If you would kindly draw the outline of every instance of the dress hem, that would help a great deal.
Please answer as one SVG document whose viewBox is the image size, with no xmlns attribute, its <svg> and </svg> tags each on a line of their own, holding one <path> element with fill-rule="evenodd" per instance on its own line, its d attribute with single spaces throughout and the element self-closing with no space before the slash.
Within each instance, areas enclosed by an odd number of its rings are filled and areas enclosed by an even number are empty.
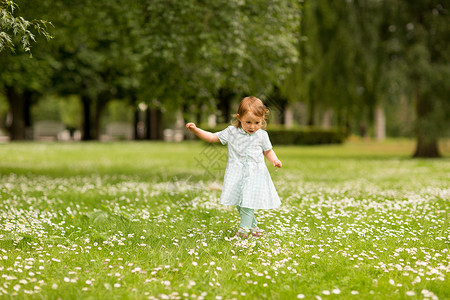
<svg viewBox="0 0 450 300">
<path fill-rule="evenodd" d="M 282 204 L 272 207 L 265 207 L 267 208 L 257 207 L 241 206 L 242 207 L 248 208 L 251 209 L 265 210 L 276 209 L 280 207 L 281 205 Z M 218 204 L 229 206 L 238 206 L 238 204 L 221 203 Z"/>
</svg>

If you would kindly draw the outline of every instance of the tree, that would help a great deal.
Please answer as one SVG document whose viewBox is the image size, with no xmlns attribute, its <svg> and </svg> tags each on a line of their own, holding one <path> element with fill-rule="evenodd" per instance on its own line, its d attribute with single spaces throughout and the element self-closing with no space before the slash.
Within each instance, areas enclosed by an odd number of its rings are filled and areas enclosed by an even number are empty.
<svg viewBox="0 0 450 300">
<path fill-rule="evenodd" d="M 257 91 L 261 93 L 269 91 L 274 81 L 278 81 L 286 75 L 290 63 L 298 57 L 296 48 L 299 7 L 297 1 L 282 0 L 272 1 L 220 1 L 214 0 L 200 1 L 159 0 L 146 2 L 146 31 L 145 36 L 149 40 L 144 70 L 146 82 L 142 87 L 147 99 L 159 99 L 162 104 L 167 99 L 185 106 L 208 104 L 209 99 L 213 97 L 218 98 L 218 104 L 224 112 L 225 119 L 229 117 L 230 102 L 234 96 Z M 264 17 L 260 14 L 264 10 Z M 162 79 L 161 74 L 165 75 Z"/>
<path fill-rule="evenodd" d="M 39 97 L 43 92 L 45 88 L 49 83 L 49 79 L 48 74 L 52 72 L 48 64 L 45 59 L 33 58 L 32 60 L 27 54 L 17 55 L 8 54 L 0 58 L 0 63 L 5 67 L 0 73 L 0 81 L 3 85 L 2 87 L 5 92 L 10 109 L 12 118 L 12 122 L 9 126 L 10 138 L 13 140 L 22 140 L 27 139 L 26 133 L 27 129 L 31 127 L 30 107 L 37 102 Z"/>
<path fill-rule="evenodd" d="M 299 45 L 300 59 L 286 83 L 284 89 L 289 98 L 296 98 L 308 103 L 310 112 L 309 124 L 314 124 L 317 107 L 332 107 L 337 112 L 339 124 L 344 125 L 359 118 L 367 118 L 367 112 L 377 111 L 377 107 L 395 104 L 401 97 L 408 96 L 416 109 L 417 146 L 414 157 L 436 157 L 440 155 L 437 146 L 438 138 L 444 134 L 449 125 L 450 104 L 448 100 L 449 90 L 443 79 L 450 73 L 449 61 L 450 27 L 447 21 L 449 11 L 438 1 L 431 0 L 415 2 L 400 0 L 379 1 L 371 0 L 332 2 L 320 1 L 304 1 L 301 31 L 302 38 Z"/>
<path fill-rule="evenodd" d="M 300 22 L 300 6 L 298 1 L 248 1 L 236 7 L 232 7 L 229 14 L 230 19 L 226 26 L 218 27 L 226 29 L 222 34 L 218 35 L 219 39 L 217 45 L 221 51 L 213 56 L 217 62 L 212 64 L 219 66 L 218 72 L 220 80 L 220 86 L 216 94 L 223 113 L 225 122 L 229 121 L 231 115 L 229 105 L 234 96 L 269 94 L 273 88 L 283 82 L 290 71 L 290 66 L 298 60 L 298 52 L 297 45 L 299 37 L 298 33 Z M 261 11 L 265 11 L 263 19 L 261 15 Z"/>
<path fill-rule="evenodd" d="M 438 140 L 446 131 L 450 124 L 450 106 L 448 98 L 450 90 L 444 82 L 450 73 L 450 27 L 448 23 L 448 11 L 439 1 L 431 0 L 412 2 L 404 0 L 397 0 L 384 3 L 383 8 L 385 22 L 384 26 L 385 36 L 383 40 L 388 46 L 388 53 L 392 68 L 391 74 L 395 74 L 397 78 L 402 78 L 387 86 L 391 90 L 400 87 L 400 93 L 407 96 L 410 100 L 411 105 L 415 106 L 416 116 L 416 133 L 417 143 L 413 157 L 439 157 Z"/>
<path fill-rule="evenodd" d="M 16 47 L 16 40 L 18 40 L 23 50 L 31 55 L 31 42 L 35 42 L 35 36 L 29 28 L 32 27 L 34 31 L 49 39 L 53 38 L 47 31 L 47 27 L 50 23 L 44 20 L 37 20 L 29 21 L 20 16 L 16 18 L 15 12 L 19 10 L 19 6 L 12 0 L 0 0 L 0 52 L 7 48 L 14 52 Z"/>
<path fill-rule="evenodd" d="M 300 29 L 301 38 L 298 47 L 300 55 L 298 63 L 292 66 L 292 72 L 283 87 L 282 91 L 291 101 L 299 100 L 306 103 L 308 107 L 307 125 L 316 126 L 318 110 L 327 110 L 331 107 L 335 112 L 340 126 L 349 126 L 351 120 L 363 106 L 357 105 L 358 97 L 356 86 L 358 80 L 355 65 L 357 42 L 352 31 L 355 13 L 351 1 L 341 2 L 320 1 L 304 1 Z"/>
<path fill-rule="evenodd" d="M 296 31 L 299 7 L 297 1 L 289 0 L 265 1 L 220 1 L 138 0 L 68 1 L 56 0 L 51 3 L 43 3 L 38 7 L 48 13 L 44 16 L 55 24 L 54 32 L 55 38 L 49 51 L 51 58 L 51 87 L 45 91 L 66 95 L 78 94 L 84 107 L 83 140 L 96 139 L 99 134 L 100 117 L 108 102 L 115 98 L 125 99 L 134 105 L 145 102 L 149 108 L 150 123 L 159 128 L 148 128 L 147 132 L 161 132 L 162 111 L 169 107 L 212 105 L 210 100 L 220 94 L 224 110 L 228 110 L 233 96 L 256 91 L 262 94 L 287 73 L 289 63 L 296 58 Z M 261 16 L 260 11 L 265 11 L 265 17 Z M 35 5 L 28 5 L 30 11 Z"/>
<path fill-rule="evenodd" d="M 31 58 L 30 39 L 37 42 L 28 27 L 32 26 L 46 38 L 50 37 L 49 33 L 39 26 L 46 25 L 47 21 L 26 21 L 26 17 L 32 19 L 37 15 L 43 16 L 44 4 L 40 5 L 31 12 L 29 3 L 22 1 L 20 3 L 24 8 L 21 12 L 23 17 L 14 17 L 13 14 L 17 9 L 17 5 L 11 1 L 1 1 L 2 24 L 2 31 L 0 35 L 4 37 L 3 41 L 0 40 L 0 44 L 6 41 L 6 45 L 15 51 L 5 51 L 0 54 L 0 89 L 4 92 L 9 105 L 12 118 L 12 121 L 8 129 L 12 140 L 22 140 L 27 138 L 26 131 L 31 125 L 30 110 L 31 105 L 37 101 L 40 94 L 44 92 L 46 86 L 50 84 L 49 79 L 51 73 L 51 69 L 50 65 L 51 59 L 46 53 L 48 52 L 48 43 L 36 43 L 33 50 L 35 54 L 34 58 Z M 14 49 L 14 38 L 21 39 L 22 48 Z M 17 35 L 15 38 L 8 35 L 8 30 Z M 35 6 L 37 1 L 32 1 Z"/>
<path fill-rule="evenodd" d="M 141 23 L 138 9 L 140 8 L 136 1 L 114 0 L 116 1 L 80 1 L 74 2 L 58 1 L 53 4 L 56 10 L 63 13 L 53 15 L 52 19 L 57 29 L 55 33 L 56 40 L 54 52 L 58 65 L 54 76 L 55 90 L 59 93 L 68 95 L 79 94 L 83 107 L 83 140 L 97 139 L 99 137 L 101 116 L 108 102 L 114 98 L 125 97 L 131 94 L 130 90 L 136 89 L 138 84 L 138 75 L 141 56 L 139 52 L 144 49 L 139 48 L 139 41 L 142 37 L 140 30 Z"/>
<path fill-rule="evenodd" d="M 437 1 L 430 0 L 417 2 L 402 1 L 403 7 L 407 13 L 407 18 L 403 19 L 403 31 L 406 45 L 405 60 L 410 67 L 408 73 L 410 81 L 413 87 L 413 96 L 416 103 L 417 123 L 416 127 L 417 143 L 414 157 L 441 157 L 438 147 L 438 140 L 444 129 L 450 125 L 450 108 L 448 97 L 450 90 L 446 82 L 450 73 L 450 27 L 448 23 L 448 11 Z"/>
</svg>

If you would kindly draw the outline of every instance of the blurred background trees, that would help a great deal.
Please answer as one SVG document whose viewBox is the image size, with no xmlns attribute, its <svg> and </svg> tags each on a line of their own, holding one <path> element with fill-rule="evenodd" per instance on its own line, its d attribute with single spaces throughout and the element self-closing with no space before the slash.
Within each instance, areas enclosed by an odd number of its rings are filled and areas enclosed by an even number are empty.
<svg viewBox="0 0 450 300">
<path fill-rule="evenodd" d="M 439 157 L 438 139 L 448 135 L 450 109 L 448 80 L 450 71 L 448 7 L 443 2 L 434 0 L 409 1 L 405 0 L 356 0 L 331 2 L 323 0 L 278 0 L 274 1 L 208 0 L 189 1 L 171 0 L 111 0 L 107 1 L 17 0 L 18 9 L 11 10 L 11 2 L 2 0 L 1 41 L 6 48 L 16 44 L 15 53 L 5 48 L 0 53 L 0 128 L 7 129 L 11 138 L 17 140 L 29 138 L 33 122 L 43 114 L 43 107 L 54 104 L 60 121 L 73 130 L 81 130 L 83 140 L 100 139 L 105 122 L 123 111 L 121 119 L 134 124 L 136 138 L 161 139 L 163 128 L 173 128 L 183 118 L 202 123 L 228 123 L 239 99 L 246 95 L 255 95 L 265 100 L 275 116 L 271 123 L 283 123 L 289 126 L 302 125 L 346 128 L 346 133 L 382 139 L 386 136 L 415 136 L 417 140 L 416 156 Z M 38 33 L 47 20 L 55 27 L 47 27 L 48 33 L 36 35 L 31 58 L 27 46 L 20 47 L 21 39 L 32 31 L 19 32 L 7 42 L 16 32 L 4 20 L 21 20 L 46 20 L 34 22 L 42 27 L 32 29 Z M 45 40 L 50 34 L 55 37 L 50 41 Z"/>
</svg>

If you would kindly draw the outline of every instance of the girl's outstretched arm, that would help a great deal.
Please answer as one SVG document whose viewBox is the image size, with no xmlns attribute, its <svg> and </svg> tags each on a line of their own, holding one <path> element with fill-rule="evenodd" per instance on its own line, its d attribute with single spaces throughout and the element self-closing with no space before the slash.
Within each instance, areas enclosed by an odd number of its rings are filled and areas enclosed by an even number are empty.
<svg viewBox="0 0 450 300">
<path fill-rule="evenodd" d="M 201 139 L 205 141 L 210 143 L 214 143 L 219 142 L 219 138 L 214 134 L 210 132 L 205 131 L 199 128 L 193 123 L 187 123 L 186 126 L 187 129 L 192 132 L 196 135 Z"/>
<path fill-rule="evenodd" d="M 264 152 L 265 157 L 272 163 L 274 167 L 280 168 L 282 167 L 282 163 L 281 162 L 277 157 L 273 149 L 271 149 L 269 150 Z"/>
</svg>

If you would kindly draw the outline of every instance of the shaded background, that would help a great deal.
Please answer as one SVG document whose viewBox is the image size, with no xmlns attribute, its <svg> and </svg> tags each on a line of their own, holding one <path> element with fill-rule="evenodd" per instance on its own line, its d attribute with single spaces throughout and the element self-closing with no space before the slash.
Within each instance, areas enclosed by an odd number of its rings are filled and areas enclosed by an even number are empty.
<svg viewBox="0 0 450 300">
<path fill-rule="evenodd" d="M 47 1 L 41 0 L 12 2 L 2 0 L 0 71 L 0 135 L 7 136 L 7 140 L 23 140 L 47 137 L 70 140 L 144 139 L 180 140 L 186 138 L 182 128 L 187 120 L 211 127 L 229 122 L 240 99 L 248 94 L 260 97 L 272 111 L 270 126 L 336 128 L 348 136 L 355 135 L 382 140 L 386 137 L 414 137 L 417 141 L 415 157 L 439 157 L 439 140 L 448 137 L 450 125 L 449 77 L 450 73 L 449 56 L 450 26 L 448 20 L 448 5 L 441 1 L 372 0 L 360 1 L 299 1 L 283 0 L 261 1 L 215 0 L 193 1 L 169 0 Z"/>
</svg>

